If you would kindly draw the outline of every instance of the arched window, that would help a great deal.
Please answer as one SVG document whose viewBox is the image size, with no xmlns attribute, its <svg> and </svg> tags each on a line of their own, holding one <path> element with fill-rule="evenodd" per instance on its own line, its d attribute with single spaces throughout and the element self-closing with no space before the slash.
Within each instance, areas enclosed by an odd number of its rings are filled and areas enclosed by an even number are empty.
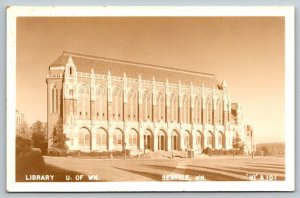
<svg viewBox="0 0 300 198">
<path fill-rule="evenodd" d="M 190 135 L 188 131 L 185 131 L 184 134 L 184 143 L 185 149 L 189 149 L 190 147 Z"/>
<path fill-rule="evenodd" d="M 90 89 L 88 85 L 84 83 L 80 85 L 79 90 L 79 115 L 80 119 L 90 119 L 89 114 L 90 116 Z"/>
<path fill-rule="evenodd" d="M 208 97 L 206 103 L 207 118 L 207 124 L 212 124 L 212 102 L 211 98 Z"/>
<path fill-rule="evenodd" d="M 178 150 L 179 148 L 179 136 L 177 131 L 173 130 L 171 136 L 171 150 Z"/>
<path fill-rule="evenodd" d="M 212 148 L 213 148 L 213 136 L 212 132 L 209 131 L 207 134 L 207 147 Z"/>
<path fill-rule="evenodd" d="M 171 114 L 170 118 L 172 118 L 169 120 L 173 121 L 177 121 L 178 114 L 177 99 L 176 95 L 174 94 L 173 93 L 170 97 L 170 116 Z"/>
<path fill-rule="evenodd" d="M 58 95 L 58 90 L 56 86 L 54 86 L 51 90 L 51 112 L 53 113 L 57 113 L 58 111 L 58 104 L 59 106 L 58 102 L 59 104 Z"/>
<path fill-rule="evenodd" d="M 201 101 L 200 97 L 196 96 L 195 98 L 194 105 L 195 103 L 194 108 L 194 122 L 197 124 L 201 124 L 201 116 L 202 118 L 201 113 L 202 115 Z"/>
<path fill-rule="evenodd" d="M 107 133 L 104 129 L 100 128 L 96 133 L 96 144 L 97 148 L 102 149 L 107 149 L 107 142 L 108 138 Z"/>
<path fill-rule="evenodd" d="M 114 148 L 118 150 L 122 150 L 123 146 L 123 135 L 121 130 L 119 129 L 115 129 L 113 133 L 113 144 Z"/>
<path fill-rule="evenodd" d="M 136 148 L 137 146 L 137 132 L 133 129 L 131 129 L 129 133 L 129 146 L 133 148 Z"/>
<path fill-rule="evenodd" d="M 197 131 L 195 136 L 196 140 L 196 147 L 200 148 L 201 150 L 202 146 L 202 135 L 200 131 Z"/>
<path fill-rule="evenodd" d="M 189 108 L 189 100 L 187 96 L 185 95 L 183 98 L 183 110 L 182 108 L 183 112 L 183 123 L 189 123 L 189 111 L 190 113 Z"/>
<path fill-rule="evenodd" d="M 107 120 L 107 94 L 106 89 L 104 85 L 99 85 L 96 90 L 96 119 L 99 120 Z"/>
<path fill-rule="evenodd" d="M 165 110 L 164 95 L 163 97 L 162 93 L 159 92 L 157 96 L 157 119 L 160 120 L 164 120 L 164 108 Z"/>
<path fill-rule="evenodd" d="M 222 149 L 223 147 L 223 142 L 225 141 L 224 138 L 223 134 L 220 130 L 217 134 L 218 137 L 217 138 L 218 146 L 217 144 L 217 149 Z"/>
<path fill-rule="evenodd" d="M 151 114 L 152 111 L 151 106 L 152 106 L 151 103 L 151 94 L 147 91 L 145 91 L 143 97 L 143 111 L 144 113 L 143 117 L 144 119 L 142 120 L 152 119 Z"/>
<path fill-rule="evenodd" d="M 131 121 L 136 121 L 137 119 L 137 96 L 136 92 L 132 89 L 130 89 L 128 96 L 128 120 Z"/>
<path fill-rule="evenodd" d="M 219 99 L 217 99 L 216 108 L 216 123 L 218 124 L 222 124 L 222 101 Z"/>
<path fill-rule="evenodd" d="M 72 67 L 70 67 L 70 75 L 72 75 Z"/>
<path fill-rule="evenodd" d="M 161 129 L 158 133 L 158 150 L 166 150 L 168 141 L 167 142 L 167 137 L 165 132 L 162 130 Z"/>
<path fill-rule="evenodd" d="M 91 144 L 91 140 L 90 131 L 89 130 L 85 128 L 81 128 L 78 135 L 79 141 L 79 146 L 84 147 L 88 147 L 90 149 Z"/>
<path fill-rule="evenodd" d="M 114 120 L 118 121 L 123 120 L 123 115 L 122 117 L 123 112 L 123 108 L 122 105 L 123 107 L 122 95 L 122 91 L 119 87 L 115 87 L 113 94 L 113 120 Z"/>
</svg>

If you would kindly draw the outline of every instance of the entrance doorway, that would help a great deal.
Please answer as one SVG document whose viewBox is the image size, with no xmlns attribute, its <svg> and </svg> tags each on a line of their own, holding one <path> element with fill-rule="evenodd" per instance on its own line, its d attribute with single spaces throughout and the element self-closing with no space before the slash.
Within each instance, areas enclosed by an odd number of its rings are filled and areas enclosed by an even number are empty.
<svg viewBox="0 0 300 198">
<path fill-rule="evenodd" d="M 158 150 L 162 151 L 166 150 L 166 136 L 164 132 L 165 131 L 160 130 L 158 134 Z"/>
<path fill-rule="evenodd" d="M 172 136 L 171 143 L 171 150 L 179 150 L 179 139 L 177 131 L 174 130 L 172 133 L 172 134 L 171 138 Z"/>
<path fill-rule="evenodd" d="M 144 149 L 150 151 L 148 150 L 152 150 L 152 134 L 148 129 L 146 132 L 145 130 L 144 137 Z"/>
</svg>

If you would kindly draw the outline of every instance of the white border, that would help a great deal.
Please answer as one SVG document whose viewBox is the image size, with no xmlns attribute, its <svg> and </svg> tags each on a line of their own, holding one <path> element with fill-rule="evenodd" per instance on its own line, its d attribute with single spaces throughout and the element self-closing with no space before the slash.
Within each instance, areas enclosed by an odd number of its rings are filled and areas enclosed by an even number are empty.
<svg viewBox="0 0 300 198">
<path fill-rule="evenodd" d="M 294 7 L 279 6 L 273 7 L 90 7 L 26 7 L 17 6 L 7 8 L 7 112 L 7 190 L 11 192 L 76 192 L 99 191 L 107 192 L 114 191 L 295 191 L 295 126 L 294 93 L 295 87 L 294 36 Z M 286 155 L 285 159 L 286 177 L 286 181 L 258 182 L 260 181 L 226 182 L 170 182 L 91 182 L 69 183 L 58 182 L 50 183 L 25 183 L 15 182 L 15 126 L 16 94 L 16 18 L 23 16 L 285 16 L 285 119 Z"/>
</svg>

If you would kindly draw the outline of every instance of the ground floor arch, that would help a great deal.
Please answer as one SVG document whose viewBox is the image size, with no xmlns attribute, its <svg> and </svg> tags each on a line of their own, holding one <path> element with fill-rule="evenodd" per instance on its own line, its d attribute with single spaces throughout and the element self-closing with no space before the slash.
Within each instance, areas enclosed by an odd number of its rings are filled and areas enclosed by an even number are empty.
<svg viewBox="0 0 300 198">
<path fill-rule="evenodd" d="M 138 142 L 139 144 L 138 138 L 139 140 L 138 136 L 139 138 L 138 132 L 134 129 L 130 129 L 128 133 L 128 143 L 129 145 L 127 146 L 131 149 L 132 149 L 136 150 L 138 147 Z"/>
<path fill-rule="evenodd" d="M 174 129 L 171 133 L 171 150 L 178 150 L 180 149 L 179 145 L 180 141 L 180 137 L 179 133 L 175 130 Z"/>
<path fill-rule="evenodd" d="M 226 140 L 224 133 L 220 131 L 219 130 L 216 134 L 216 138 L 217 140 L 216 145 L 216 149 L 223 149 L 225 148 Z"/>
<path fill-rule="evenodd" d="M 144 149 L 146 150 L 153 151 L 154 141 L 153 134 L 151 130 L 147 129 L 144 132 Z"/>
<path fill-rule="evenodd" d="M 213 134 L 210 130 L 209 132 L 208 130 L 206 139 L 207 143 L 207 147 L 212 148 L 214 148 L 214 144 L 213 140 L 214 142 Z"/>
<path fill-rule="evenodd" d="M 163 151 L 167 150 L 167 142 L 168 144 L 167 136 L 164 130 L 163 131 L 162 129 L 158 131 L 158 150 Z"/>
<path fill-rule="evenodd" d="M 123 131 L 120 129 L 116 128 L 116 130 L 115 128 L 112 134 L 113 138 L 113 149 L 116 150 L 123 150 L 124 144 L 123 146 L 124 140 Z"/>
<path fill-rule="evenodd" d="M 81 127 L 78 133 L 78 143 L 79 147 L 83 150 L 88 150 L 88 151 L 92 150 L 91 137 L 91 133 L 88 128 L 83 127 L 82 129 Z"/>
<path fill-rule="evenodd" d="M 95 133 L 97 134 L 95 134 L 96 142 L 95 147 L 96 147 L 95 149 L 105 150 L 108 149 L 108 137 L 109 137 L 107 132 L 104 128 L 100 128 L 98 129 L 97 129 Z"/>
<path fill-rule="evenodd" d="M 200 131 L 196 131 L 195 135 L 194 139 L 195 137 L 195 147 L 199 150 L 204 149 L 204 136 L 202 132 Z"/>
<path fill-rule="evenodd" d="M 184 148 L 182 148 L 186 150 L 192 148 L 192 143 L 193 145 L 192 138 L 192 137 L 189 131 L 185 130 L 187 131 L 184 131 L 183 136 L 183 140 Z"/>
</svg>

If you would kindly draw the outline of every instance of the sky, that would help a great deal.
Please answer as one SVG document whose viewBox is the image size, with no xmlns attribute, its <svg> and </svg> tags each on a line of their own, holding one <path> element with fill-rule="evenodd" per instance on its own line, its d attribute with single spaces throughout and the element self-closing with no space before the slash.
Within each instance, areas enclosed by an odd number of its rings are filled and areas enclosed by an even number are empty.
<svg viewBox="0 0 300 198">
<path fill-rule="evenodd" d="M 245 123 L 253 125 L 254 131 L 255 142 L 283 142 L 285 137 L 284 124 L 284 69 L 285 65 L 284 54 L 284 17 L 278 17 L 146 17 L 101 17 L 75 18 L 67 17 L 63 18 L 49 17 L 18 17 L 17 22 L 17 80 L 16 84 L 17 96 L 16 101 L 17 109 L 23 113 L 28 125 L 38 120 L 46 122 L 47 118 L 47 96 L 46 77 L 50 64 L 61 55 L 64 50 L 79 53 L 145 63 L 214 74 L 219 81 L 226 80 L 229 87 L 231 102 L 238 102 L 243 106 L 243 110 Z"/>
</svg>

